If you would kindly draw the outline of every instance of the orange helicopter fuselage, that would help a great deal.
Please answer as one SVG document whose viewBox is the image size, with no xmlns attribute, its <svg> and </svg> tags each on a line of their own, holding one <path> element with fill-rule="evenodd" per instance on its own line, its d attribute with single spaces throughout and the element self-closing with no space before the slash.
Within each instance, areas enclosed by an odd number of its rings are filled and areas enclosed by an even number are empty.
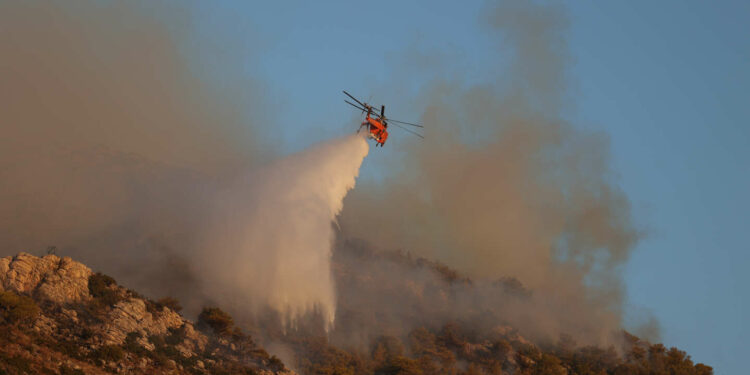
<svg viewBox="0 0 750 375">
<path fill-rule="evenodd" d="M 369 136 L 375 140 L 382 147 L 385 143 L 388 137 L 387 124 L 384 125 L 379 119 L 372 118 L 368 112 L 365 120 L 362 124 L 362 126 L 368 126 Z"/>
</svg>

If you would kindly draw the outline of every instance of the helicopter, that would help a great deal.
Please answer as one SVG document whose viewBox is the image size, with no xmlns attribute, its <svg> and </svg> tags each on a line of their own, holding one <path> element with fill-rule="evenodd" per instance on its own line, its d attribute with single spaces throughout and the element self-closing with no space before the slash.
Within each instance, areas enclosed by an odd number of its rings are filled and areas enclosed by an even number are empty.
<svg viewBox="0 0 750 375">
<path fill-rule="evenodd" d="M 343 93 L 356 102 L 356 104 L 344 99 L 346 103 L 366 113 L 365 120 L 361 123 L 357 132 L 359 133 L 365 126 L 368 131 L 368 137 L 374 139 L 376 142 L 375 146 L 383 147 L 389 135 L 388 130 L 389 122 L 400 128 L 421 138 L 425 138 L 422 135 L 403 126 L 406 125 L 422 128 L 424 127 L 421 125 L 386 118 L 385 113 L 385 106 L 381 105 L 380 110 L 380 114 L 374 111 L 375 107 L 365 102 L 360 101 L 344 90 Z"/>
</svg>

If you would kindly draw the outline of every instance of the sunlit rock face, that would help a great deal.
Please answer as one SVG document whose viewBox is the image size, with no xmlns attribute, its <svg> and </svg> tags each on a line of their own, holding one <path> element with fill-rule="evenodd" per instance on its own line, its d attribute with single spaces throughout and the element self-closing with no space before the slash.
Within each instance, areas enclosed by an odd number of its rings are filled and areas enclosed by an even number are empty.
<svg viewBox="0 0 750 375">
<path fill-rule="evenodd" d="M 68 257 L 61 258 L 55 255 L 49 255 L 42 257 L 38 257 L 25 253 L 21 253 L 15 256 L 0 258 L 0 286 L 4 290 L 12 291 L 22 294 L 32 295 L 40 299 L 60 304 L 83 301 L 89 298 L 88 287 L 88 278 L 92 273 L 91 269 L 80 263 L 74 261 Z"/>
<path fill-rule="evenodd" d="M 295 374 L 286 369 L 280 360 L 273 358 L 249 336 L 236 329 L 231 330 L 231 334 L 214 332 L 207 323 L 195 324 L 178 313 L 181 308 L 175 299 L 173 305 L 166 305 L 149 299 L 134 291 L 117 284 L 115 280 L 69 258 L 50 255 L 39 257 L 25 253 L 0 259 L 0 332 L 0 358 L 15 358 L 22 364 L 24 373 L 40 373 L 42 369 L 62 367 L 93 374 L 108 373 L 210 373 L 214 370 L 224 373 L 244 373 L 248 371 L 260 374 Z M 8 366 L 0 360 L 0 373 L 6 373 Z M 29 349 L 33 340 L 36 349 Z"/>
</svg>

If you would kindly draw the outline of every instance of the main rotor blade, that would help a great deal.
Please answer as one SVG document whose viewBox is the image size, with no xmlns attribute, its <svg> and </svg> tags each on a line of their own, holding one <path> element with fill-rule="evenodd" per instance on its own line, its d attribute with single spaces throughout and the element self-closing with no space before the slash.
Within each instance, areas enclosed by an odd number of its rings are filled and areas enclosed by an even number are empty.
<svg viewBox="0 0 750 375">
<path fill-rule="evenodd" d="M 419 137 L 423 139 L 424 139 L 424 136 L 400 125 L 398 124 L 393 124 L 400 128 Z M 388 120 L 391 121 L 393 120 Z"/>
<path fill-rule="evenodd" d="M 352 103 L 347 100 L 345 100 L 346 103 L 360 110 L 365 111 L 366 111 L 366 109 L 356 105 Z"/>
<path fill-rule="evenodd" d="M 371 108 L 374 110 L 371 113 L 370 111 L 370 116 L 373 118 L 378 118 L 378 119 L 382 117 L 375 111 L 375 108 Z"/>
<path fill-rule="evenodd" d="M 390 122 L 398 123 L 400 124 L 409 125 L 421 128 L 424 128 L 424 126 L 416 124 L 406 122 L 390 119 L 387 120 Z"/>
<path fill-rule="evenodd" d="M 365 104 L 361 102 L 350 94 L 344 90 L 343 89 L 343 93 L 350 97 L 352 99 L 363 107 L 366 107 Z"/>
</svg>

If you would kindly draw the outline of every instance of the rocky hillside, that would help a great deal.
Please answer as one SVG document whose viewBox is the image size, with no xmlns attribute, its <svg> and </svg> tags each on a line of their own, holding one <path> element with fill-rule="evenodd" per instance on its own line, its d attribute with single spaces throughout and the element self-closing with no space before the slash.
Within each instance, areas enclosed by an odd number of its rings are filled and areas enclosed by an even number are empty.
<svg viewBox="0 0 750 375">
<path fill-rule="evenodd" d="M 644 341 L 626 332 L 622 333 L 623 346 L 604 348 L 578 345 L 569 337 L 561 337 L 559 341 L 541 345 L 526 339 L 513 327 L 486 312 L 457 319 L 427 319 L 426 295 L 434 294 L 446 300 L 452 289 L 476 288 L 472 281 L 441 264 L 399 253 L 375 253 L 351 246 L 347 253 L 339 251 L 335 256 L 337 283 L 354 289 L 342 288 L 337 329 L 327 333 L 302 322 L 295 330 L 282 330 L 270 320 L 256 322 L 256 330 L 285 351 L 288 366 L 302 374 L 341 375 L 345 374 L 406 375 L 597 374 L 663 374 L 712 375 L 713 368 L 693 361 L 685 352 Z M 204 308 L 195 324 L 181 316 L 179 302 L 170 298 L 153 301 L 120 286 L 111 278 L 70 259 L 50 255 L 39 257 L 23 254 L 0 259 L 0 374 L 102 374 L 106 373 L 149 374 L 294 374 L 278 358 L 270 355 L 247 334 L 234 325 L 232 317 L 217 307 Z M 517 281 L 505 280 L 496 286 L 504 291 L 503 298 L 514 295 L 524 298 L 530 294 Z M 417 305 L 412 309 L 387 309 L 371 301 L 384 305 L 411 302 Z M 370 326 L 370 334 L 357 336 L 355 327 Z M 493 324 L 476 324 L 479 317 Z M 354 292 L 361 294 L 363 299 L 354 298 Z"/>
<path fill-rule="evenodd" d="M 231 317 L 218 308 L 205 308 L 196 324 L 179 315 L 180 308 L 178 302 L 169 298 L 155 302 L 116 284 L 114 280 L 68 258 L 49 255 L 42 257 L 22 253 L 15 256 L 0 259 L 0 374 L 80 374 L 131 373 L 165 374 L 173 373 L 214 374 L 291 374 L 279 359 L 270 355 L 233 324 Z"/>
</svg>

